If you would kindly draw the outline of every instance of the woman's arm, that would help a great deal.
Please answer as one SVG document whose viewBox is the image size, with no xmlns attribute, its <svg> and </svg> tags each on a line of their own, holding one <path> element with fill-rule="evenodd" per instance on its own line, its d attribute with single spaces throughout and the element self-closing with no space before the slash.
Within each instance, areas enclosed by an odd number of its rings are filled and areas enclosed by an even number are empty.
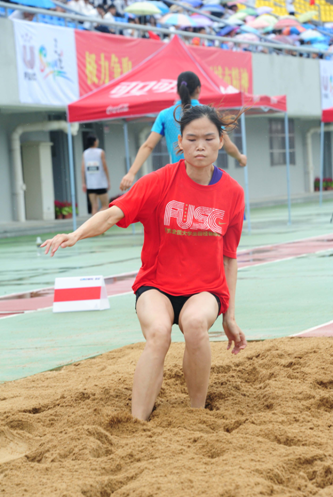
<svg viewBox="0 0 333 497">
<path fill-rule="evenodd" d="M 46 247 L 45 254 L 46 254 L 50 251 L 51 258 L 55 253 L 59 247 L 64 248 L 73 246 L 79 240 L 100 235 L 105 232 L 121 220 L 124 216 L 123 212 L 118 206 L 113 206 L 106 210 L 98 212 L 75 231 L 68 234 L 57 234 L 54 238 L 46 240 L 40 247 Z"/>
<path fill-rule="evenodd" d="M 82 156 L 81 170 L 82 188 L 83 192 L 86 193 L 87 189 L 86 185 L 85 170 L 85 166 L 84 157 Z"/>
<path fill-rule="evenodd" d="M 106 162 L 105 152 L 102 149 L 101 157 L 103 168 L 104 171 L 106 175 L 108 182 L 108 190 L 110 190 L 111 186 L 109 175 L 109 174 Z"/>
<path fill-rule="evenodd" d="M 236 159 L 239 163 L 241 167 L 245 167 L 247 163 L 247 158 L 245 155 L 241 154 L 237 147 L 231 140 L 227 134 L 223 135 L 224 141 L 224 148 L 227 154 Z"/>
<path fill-rule="evenodd" d="M 149 136 L 142 146 L 139 149 L 136 157 L 129 171 L 122 179 L 120 186 L 120 190 L 124 191 L 128 189 L 132 184 L 137 173 L 148 158 L 154 149 L 157 144 L 158 144 L 162 137 L 159 133 L 151 132 Z"/>
<path fill-rule="evenodd" d="M 234 349 L 232 350 L 232 354 L 236 354 L 246 347 L 247 344 L 245 336 L 238 326 L 235 319 L 235 301 L 237 277 L 238 268 L 237 265 L 237 260 L 224 255 L 223 259 L 225 274 L 230 295 L 229 302 L 229 306 L 226 312 L 223 316 L 223 326 L 225 333 L 228 338 L 228 351 L 232 345 L 232 341 L 234 341 Z"/>
</svg>

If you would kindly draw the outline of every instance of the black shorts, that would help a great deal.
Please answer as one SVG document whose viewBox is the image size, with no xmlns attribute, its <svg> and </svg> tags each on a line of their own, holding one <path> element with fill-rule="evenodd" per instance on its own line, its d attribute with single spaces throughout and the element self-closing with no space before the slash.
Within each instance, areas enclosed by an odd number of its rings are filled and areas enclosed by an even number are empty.
<svg viewBox="0 0 333 497">
<path fill-rule="evenodd" d="M 107 189 L 106 188 L 102 188 L 100 189 L 87 189 L 87 193 L 89 194 L 93 194 L 102 195 L 107 193 Z"/>
<path fill-rule="evenodd" d="M 151 286 L 141 286 L 136 293 L 136 304 L 139 297 L 145 292 L 152 289 L 158 290 L 161 293 L 168 297 L 170 301 L 173 308 L 174 314 L 174 320 L 173 324 L 179 324 L 179 316 L 182 309 L 187 300 L 195 294 L 183 296 L 174 296 L 162 291 L 155 287 Z M 214 293 L 211 294 L 215 297 L 218 304 L 218 311 L 217 318 L 219 314 L 221 306 L 220 300 Z"/>
</svg>

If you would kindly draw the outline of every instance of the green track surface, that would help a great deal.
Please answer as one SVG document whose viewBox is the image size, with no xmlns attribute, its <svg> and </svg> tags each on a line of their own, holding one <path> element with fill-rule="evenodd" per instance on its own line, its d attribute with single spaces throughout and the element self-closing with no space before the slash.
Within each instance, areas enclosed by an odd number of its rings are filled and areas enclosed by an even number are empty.
<svg viewBox="0 0 333 497">
<path fill-rule="evenodd" d="M 0 382 L 14 380 L 100 354 L 110 350 L 143 340 L 134 308 L 134 295 L 127 294 L 110 298 L 111 309 L 106 311 L 53 314 L 51 309 L 0 319 Z M 276 338 L 290 335 L 331 320 L 333 313 L 332 297 L 333 289 L 333 250 L 317 254 L 241 269 L 239 273 L 237 291 L 237 321 L 249 340 Z M 114 228 L 104 236 L 80 242 L 76 247 L 59 252 L 53 259 L 42 255 L 38 257 L 35 245 L 35 237 L 25 237 L 0 240 L 0 294 L 4 295 L 52 286 L 56 276 L 81 276 L 101 274 L 107 276 L 137 270 L 140 266 L 140 256 L 143 234 L 131 235 L 131 229 L 121 230 Z M 292 226 L 287 226 L 287 208 L 280 207 L 252 210 L 252 234 L 248 235 L 246 223 L 239 249 L 292 241 L 332 233 L 333 225 L 329 223 L 333 210 L 333 202 L 321 206 L 301 204 L 292 207 Z M 182 335 L 177 326 L 174 326 L 173 341 L 182 341 Z M 212 331 L 222 331 L 221 317 L 213 326 Z M 137 231 L 143 228 L 137 225 Z"/>
</svg>

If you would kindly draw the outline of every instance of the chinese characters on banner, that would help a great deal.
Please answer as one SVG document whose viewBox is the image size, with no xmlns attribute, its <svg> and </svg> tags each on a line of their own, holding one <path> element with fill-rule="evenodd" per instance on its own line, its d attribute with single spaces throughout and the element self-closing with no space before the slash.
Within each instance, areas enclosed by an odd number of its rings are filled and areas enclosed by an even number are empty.
<svg viewBox="0 0 333 497">
<path fill-rule="evenodd" d="M 129 71 L 145 59 L 154 53 L 163 46 L 163 43 L 155 40 L 129 38 L 121 36 L 80 31 L 75 31 L 80 97 L 121 76 Z"/>
<path fill-rule="evenodd" d="M 189 49 L 200 59 L 213 70 L 215 74 L 229 85 L 231 85 L 237 89 L 246 93 L 253 93 L 252 76 L 252 54 L 248 52 L 234 52 L 211 47 L 194 47 Z"/>
<path fill-rule="evenodd" d="M 148 57 L 164 46 L 163 42 L 152 40 L 128 38 L 121 36 L 112 36 L 105 34 L 75 31 L 78 66 L 79 87 L 80 97 L 107 83 L 131 70 Z M 194 54 L 213 70 L 217 76 L 236 88 L 247 93 L 252 93 L 252 54 L 247 52 L 233 52 L 211 47 L 189 47 Z"/>
</svg>

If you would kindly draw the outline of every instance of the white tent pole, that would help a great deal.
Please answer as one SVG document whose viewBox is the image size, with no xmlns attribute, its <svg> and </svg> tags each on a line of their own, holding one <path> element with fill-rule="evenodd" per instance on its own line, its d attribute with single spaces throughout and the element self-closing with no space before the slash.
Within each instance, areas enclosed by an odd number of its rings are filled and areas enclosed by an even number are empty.
<svg viewBox="0 0 333 497">
<path fill-rule="evenodd" d="M 128 131 L 128 127 L 127 122 L 125 119 L 123 125 L 124 137 L 125 149 L 126 165 L 126 169 L 128 173 L 130 169 L 130 155 L 129 148 Z M 132 224 L 132 234 L 135 234 L 135 226 L 136 225 Z"/>
<path fill-rule="evenodd" d="M 74 163 L 73 152 L 72 135 L 71 126 L 69 122 L 67 124 L 68 150 L 69 156 L 70 182 L 71 192 L 72 209 L 73 229 L 74 232 L 77 228 L 76 215 L 76 205 L 75 184 Z"/>
<path fill-rule="evenodd" d="M 245 166 L 244 169 L 245 190 L 246 210 L 246 215 L 248 228 L 248 232 L 250 235 L 251 231 L 250 207 L 249 198 L 248 175 L 248 166 Z M 242 141 L 242 154 L 247 155 L 246 131 L 245 122 L 245 115 L 243 112 L 241 115 L 241 119 Z"/>
<path fill-rule="evenodd" d="M 324 123 L 322 120 L 321 125 L 320 146 L 320 199 L 319 203 L 321 207 L 322 206 L 323 194 L 323 184 L 324 164 L 324 134 L 325 130 L 324 127 Z"/>
<path fill-rule="evenodd" d="M 287 185 L 288 207 L 288 225 L 292 224 L 291 223 L 291 203 L 290 182 L 290 156 L 289 135 L 289 126 L 288 115 L 289 114 L 285 113 L 285 137 L 286 159 L 286 163 Z"/>
</svg>

